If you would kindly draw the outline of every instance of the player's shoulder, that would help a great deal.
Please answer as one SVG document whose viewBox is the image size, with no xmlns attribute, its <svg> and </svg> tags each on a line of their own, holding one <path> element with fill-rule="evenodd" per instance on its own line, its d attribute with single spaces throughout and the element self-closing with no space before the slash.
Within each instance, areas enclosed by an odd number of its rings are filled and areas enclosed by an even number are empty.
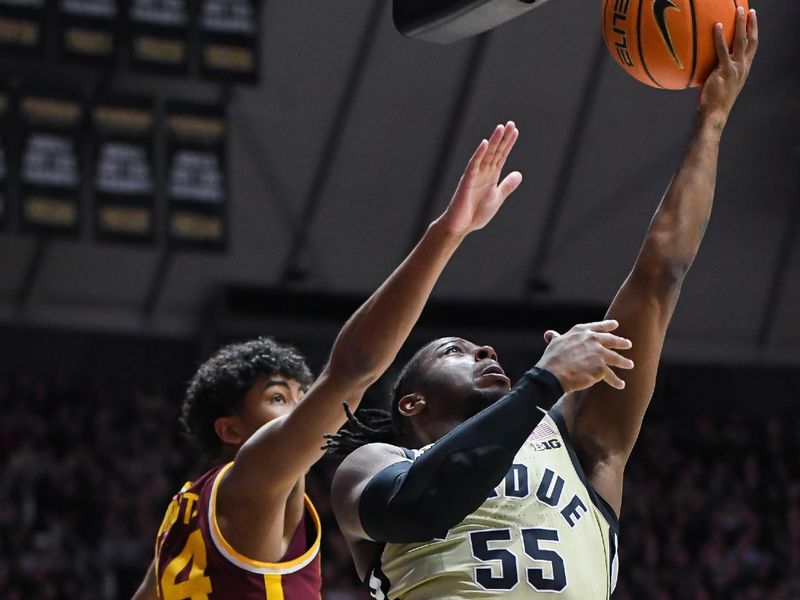
<svg viewBox="0 0 800 600">
<path fill-rule="evenodd" d="M 401 447 L 385 443 L 369 443 L 355 450 L 344 459 L 335 472 L 331 488 L 332 498 L 345 497 L 357 495 L 370 479 L 387 467 L 398 462 L 410 459 L 407 451 Z"/>
<path fill-rule="evenodd" d="M 340 477 L 348 473 L 369 471 L 376 472 L 400 460 L 409 460 L 411 451 L 392 444 L 375 442 L 364 445 L 350 453 L 337 468 L 336 475 Z"/>
<path fill-rule="evenodd" d="M 335 472 L 331 486 L 331 504 L 340 528 L 349 540 L 364 539 L 359 516 L 360 497 L 367 484 L 382 470 L 401 461 L 409 460 L 403 448 L 388 443 L 369 443 L 355 450 L 346 457 Z"/>
</svg>

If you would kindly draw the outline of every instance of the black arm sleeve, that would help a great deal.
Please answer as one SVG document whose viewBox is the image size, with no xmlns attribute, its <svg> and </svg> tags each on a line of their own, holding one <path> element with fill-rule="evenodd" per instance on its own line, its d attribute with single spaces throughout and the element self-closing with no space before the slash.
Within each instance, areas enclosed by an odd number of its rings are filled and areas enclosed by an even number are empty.
<svg viewBox="0 0 800 600">
<path fill-rule="evenodd" d="M 384 469 L 369 481 L 360 498 L 359 515 L 363 529 L 373 540 L 381 542 L 403 542 L 424 541 L 444 536 L 448 530 L 478 508 L 507 473 L 517 452 L 543 417 L 536 403 L 552 403 L 562 395 L 563 390 L 555 376 L 543 369 L 533 368 L 503 398 L 460 425 L 435 443 L 414 462 L 406 461 L 396 463 Z"/>
</svg>

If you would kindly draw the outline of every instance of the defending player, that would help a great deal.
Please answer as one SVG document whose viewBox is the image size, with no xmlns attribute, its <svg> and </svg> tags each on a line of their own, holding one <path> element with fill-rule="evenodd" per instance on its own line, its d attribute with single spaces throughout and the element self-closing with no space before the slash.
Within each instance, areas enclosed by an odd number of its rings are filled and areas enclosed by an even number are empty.
<svg viewBox="0 0 800 600">
<path fill-rule="evenodd" d="M 485 226 L 521 181 L 520 173 L 511 173 L 498 185 L 499 175 L 519 133 L 512 122 L 497 127 L 488 141 L 483 140 L 469 162 L 449 207 L 430 227 L 403 263 L 345 324 L 318 379 L 314 383 L 302 357 L 294 349 L 264 338 L 222 349 L 199 369 L 189 387 L 183 411 L 190 432 L 208 450 L 216 450 L 227 463 L 190 482 L 172 499 L 157 537 L 155 559 L 134 598 L 160 598 L 167 600 L 214 598 L 307 599 L 320 597 L 320 523 L 311 501 L 304 494 L 304 474 L 322 454 L 323 433 L 337 430 L 343 423 L 342 402 L 354 410 L 367 387 L 389 366 L 419 315 L 443 267 L 467 234 Z M 595 363 L 579 365 L 593 373 L 583 378 L 587 385 L 608 374 L 598 346 L 589 356 Z M 570 340 L 559 354 L 569 351 Z"/>
<path fill-rule="evenodd" d="M 511 390 L 491 348 L 447 337 L 423 347 L 404 368 L 394 390 L 391 415 L 379 421 L 374 413 L 366 413 L 368 425 L 355 418 L 329 443 L 334 450 L 354 450 L 337 470 L 332 490 L 333 507 L 359 570 L 376 599 L 428 600 L 432 598 L 537 598 L 558 593 L 563 600 L 609 599 L 616 583 L 618 515 L 621 507 L 623 474 L 652 394 L 662 343 L 685 276 L 694 259 L 709 218 L 714 192 L 720 135 L 747 76 L 757 45 L 757 22 L 753 10 L 748 18 L 739 10 L 732 54 L 727 51 L 719 25 L 714 33 L 719 63 L 700 93 L 698 127 L 681 164 L 653 218 L 635 265 L 608 309 L 607 318 L 619 320 L 619 332 L 634 341 L 628 356 L 637 363 L 624 388 L 599 384 L 583 392 L 565 394 L 537 427 L 539 415 L 519 397 L 532 387 L 554 401 L 562 394 L 557 382 L 535 367 Z M 561 340 L 558 333 L 549 330 L 544 336 L 550 345 Z M 389 443 L 362 444 L 367 440 L 398 443 L 423 450 L 408 450 Z M 557 371 L 548 367 L 569 393 Z"/>
</svg>

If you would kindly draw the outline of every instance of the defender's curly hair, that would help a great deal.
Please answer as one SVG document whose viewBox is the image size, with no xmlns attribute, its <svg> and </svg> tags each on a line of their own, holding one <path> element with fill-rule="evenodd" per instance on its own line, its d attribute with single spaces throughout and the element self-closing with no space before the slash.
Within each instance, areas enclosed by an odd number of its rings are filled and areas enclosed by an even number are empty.
<svg viewBox="0 0 800 600">
<path fill-rule="evenodd" d="M 216 434 L 213 424 L 217 418 L 230 415 L 239 408 L 244 397 L 260 376 L 280 375 L 297 380 L 305 390 L 313 381 L 313 376 L 303 357 L 297 349 L 292 346 L 278 342 L 270 337 L 262 337 L 247 342 L 231 344 L 221 348 L 200 367 L 189 383 L 182 408 L 180 421 L 187 435 L 197 443 L 203 451 L 216 455 L 222 450 L 222 442 Z"/>
<path fill-rule="evenodd" d="M 326 435 L 326 443 L 323 449 L 333 456 L 344 458 L 358 448 L 369 443 L 379 442 L 400 445 L 410 445 L 415 443 L 415 437 L 408 418 L 399 413 L 399 401 L 406 395 L 413 392 L 420 382 L 421 357 L 426 345 L 415 353 L 413 357 L 405 364 L 392 387 L 390 411 L 379 409 L 362 409 L 353 414 L 345 403 L 344 408 L 348 420 L 337 433 Z"/>
</svg>

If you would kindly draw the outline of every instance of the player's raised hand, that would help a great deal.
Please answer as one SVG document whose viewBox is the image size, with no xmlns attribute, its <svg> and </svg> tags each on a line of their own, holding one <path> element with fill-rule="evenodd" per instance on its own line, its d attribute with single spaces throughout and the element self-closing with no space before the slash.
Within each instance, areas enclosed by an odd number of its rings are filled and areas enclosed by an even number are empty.
<svg viewBox="0 0 800 600">
<path fill-rule="evenodd" d="M 616 320 L 606 320 L 598 322 L 576 325 L 564 334 L 560 334 L 553 330 L 546 331 L 544 336 L 548 346 L 541 359 L 536 366 L 547 370 L 556 376 L 565 392 L 577 391 L 585 389 L 602 380 L 617 389 L 623 389 L 626 385 L 611 368 L 632 369 L 634 362 L 614 350 L 626 350 L 632 347 L 631 340 L 612 334 L 619 324 Z"/>
<path fill-rule="evenodd" d="M 499 183 L 499 178 L 508 156 L 516 141 L 519 134 L 514 122 L 510 121 L 505 125 L 498 125 L 488 140 L 483 140 L 478 146 L 468 164 L 448 207 L 439 219 L 455 235 L 464 235 L 482 228 L 492 219 L 508 196 L 518 187 L 522 180 L 522 175 L 517 171 L 510 173 Z"/>
<path fill-rule="evenodd" d="M 746 14 L 740 6 L 737 11 L 732 51 L 730 53 L 723 36 L 722 24 L 717 23 L 714 30 L 715 45 L 719 63 L 709 76 L 702 88 L 699 100 L 699 108 L 702 113 L 714 113 L 726 120 L 731 109 L 748 76 L 758 45 L 758 26 L 755 9 Z"/>
</svg>

